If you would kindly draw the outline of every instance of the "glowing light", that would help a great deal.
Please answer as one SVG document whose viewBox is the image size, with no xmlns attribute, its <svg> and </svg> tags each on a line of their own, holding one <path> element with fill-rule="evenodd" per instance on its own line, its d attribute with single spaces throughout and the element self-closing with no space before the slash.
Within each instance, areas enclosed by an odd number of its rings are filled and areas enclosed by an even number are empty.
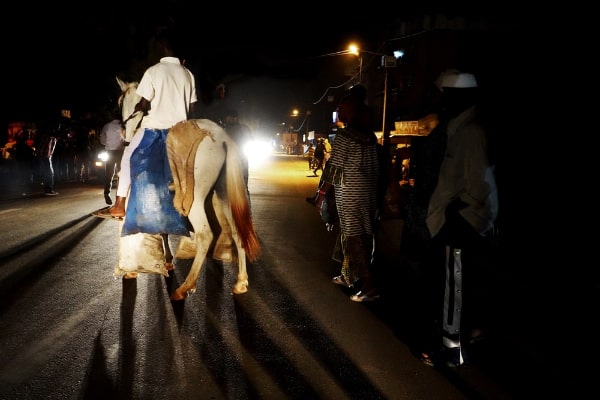
<svg viewBox="0 0 600 400">
<path fill-rule="evenodd" d="M 250 141 L 244 146 L 243 150 L 245 154 L 248 159 L 249 167 L 251 167 L 263 164 L 265 161 L 269 159 L 273 151 L 273 146 L 271 142 L 267 140 L 263 139 L 255 139 Z"/>
<path fill-rule="evenodd" d="M 108 161 L 108 159 L 109 157 L 107 152 L 105 151 L 101 151 L 103 152 L 98 153 L 98 159 L 104 162 Z"/>
</svg>

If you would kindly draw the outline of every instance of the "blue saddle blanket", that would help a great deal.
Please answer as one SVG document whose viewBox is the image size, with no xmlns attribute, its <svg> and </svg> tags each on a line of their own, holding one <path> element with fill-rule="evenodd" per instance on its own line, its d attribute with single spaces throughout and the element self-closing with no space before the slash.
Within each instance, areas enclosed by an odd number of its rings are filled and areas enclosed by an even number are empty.
<svg viewBox="0 0 600 400">
<path fill-rule="evenodd" d="M 121 232 L 121 236 L 139 233 L 158 234 L 162 233 L 189 236 L 192 229 L 187 218 L 181 215 L 175 208 L 173 204 L 174 193 L 169 191 L 168 184 L 173 179 L 168 159 L 166 145 L 166 139 L 169 129 L 146 129 L 138 134 L 144 135 L 139 145 L 133 152 L 131 156 L 131 185 L 126 214 Z"/>
</svg>

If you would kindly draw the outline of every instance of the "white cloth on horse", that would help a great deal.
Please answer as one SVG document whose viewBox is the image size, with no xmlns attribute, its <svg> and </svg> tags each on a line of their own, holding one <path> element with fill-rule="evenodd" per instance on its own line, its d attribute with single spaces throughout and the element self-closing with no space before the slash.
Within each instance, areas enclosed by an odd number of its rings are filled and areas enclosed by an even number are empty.
<svg viewBox="0 0 600 400">
<path fill-rule="evenodd" d="M 141 233 L 122 236 L 119 238 L 118 249 L 119 258 L 112 275 L 116 278 L 121 277 L 130 272 L 145 273 L 153 273 L 162 275 L 168 277 L 169 273 L 165 265 L 166 259 L 165 255 L 163 238 L 159 234 L 154 235 Z M 120 230 L 123 226 L 123 222 L 119 222 Z"/>
</svg>

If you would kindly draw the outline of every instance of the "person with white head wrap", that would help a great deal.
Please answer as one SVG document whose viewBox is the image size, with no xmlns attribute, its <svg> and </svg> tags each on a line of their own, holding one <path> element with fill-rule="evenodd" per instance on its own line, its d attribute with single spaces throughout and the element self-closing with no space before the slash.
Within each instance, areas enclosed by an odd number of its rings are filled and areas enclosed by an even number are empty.
<svg viewBox="0 0 600 400">
<path fill-rule="evenodd" d="M 478 93 L 478 84 L 474 74 L 453 70 L 442 73 L 435 83 L 442 93 L 442 118 L 446 124 L 447 143 L 436 186 L 429 201 L 426 223 L 432 239 L 438 244 L 445 247 L 445 269 L 446 273 L 442 327 L 442 350 L 437 356 L 452 367 L 465 363 L 464 340 L 468 341 L 471 332 L 479 330 L 482 317 L 487 310 L 482 310 L 484 302 L 473 300 L 473 276 L 477 275 L 482 266 L 474 262 L 473 254 L 480 254 L 486 246 L 485 236 L 493 229 L 498 213 L 498 200 L 494 170 L 488 156 L 487 132 L 477 120 L 475 109 Z M 425 362 L 431 361 L 431 355 L 423 354 Z"/>
</svg>

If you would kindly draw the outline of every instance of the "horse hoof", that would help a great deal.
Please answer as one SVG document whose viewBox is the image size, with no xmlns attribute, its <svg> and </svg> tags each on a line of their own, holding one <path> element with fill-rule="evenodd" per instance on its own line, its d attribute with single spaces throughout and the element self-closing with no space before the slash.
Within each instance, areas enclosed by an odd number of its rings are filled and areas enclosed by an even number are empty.
<svg viewBox="0 0 600 400">
<path fill-rule="evenodd" d="M 195 293 L 196 289 L 197 288 L 193 288 L 185 290 L 179 288 L 174 292 L 173 292 L 170 298 L 174 301 L 178 301 L 186 299 L 188 297 L 194 293 Z"/>
<path fill-rule="evenodd" d="M 182 296 L 181 291 L 177 290 L 175 292 L 174 291 L 170 297 L 172 301 L 180 301 L 185 299 L 187 297 L 183 295 Z"/>
<path fill-rule="evenodd" d="M 248 290 L 248 282 L 247 280 L 243 282 L 239 282 L 234 285 L 233 290 L 232 290 L 234 294 L 242 294 L 247 292 Z"/>
</svg>

